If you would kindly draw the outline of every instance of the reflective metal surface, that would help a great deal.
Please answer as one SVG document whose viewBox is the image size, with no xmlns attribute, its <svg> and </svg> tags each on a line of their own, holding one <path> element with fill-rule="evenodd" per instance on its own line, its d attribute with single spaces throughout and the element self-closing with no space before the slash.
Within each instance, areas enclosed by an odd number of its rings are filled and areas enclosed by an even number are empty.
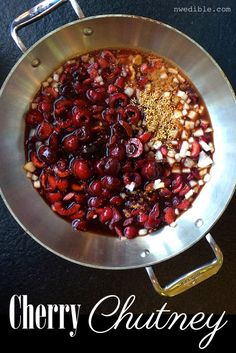
<svg viewBox="0 0 236 353">
<path fill-rule="evenodd" d="M 0 179 L 3 197 L 14 217 L 31 236 L 48 249 L 65 258 L 84 265 L 102 268 L 121 269 L 147 266 L 170 258 L 185 250 L 204 236 L 224 211 L 234 191 L 236 176 L 235 162 L 236 158 L 236 114 L 234 97 L 230 86 L 222 71 L 207 53 L 193 41 L 181 33 L 168 26 L 152 20 L 139 17 L 119 15 L 107 15 L 83 19 L 62 27 L 43 38 L 26 52 L 11 71 L 2 89 L 0 101 L 1 110 L 0 157 L 1 168 Z M 204 187 L 191 208 L 180 217 L 175 228 L 166 227 L 154 234 L 130 240 L 109 237 L 95 234 L 73 232 L 69 224 L 54 214 L 34 190 L 30 182 L 26 177 L 22 167 L 24 163 L 24 114 L 28 108 L 29 103 L 39 88 L 41 82 L 57 67 L 68 58 L 96 49 L 106 47 L 137 47 L 153 51 L 174 61 L 188 75 L 202 95 L 208 108 L 214 128 L 215 143 L 214 164 L 211 170 L 212 179 Z M 41 62 L 37 67 L 32 67 L 32 62 L 37 59 Z M 202 219 L 202 225 L 198 227 L 197 219 Z"/>
<path fill-rule="evenodd" d="M 206 280 L 217 273 L 221 267 L 223 263 L 223 255 L 220 249 L 210 234 L 207 234 L 206 238 L 215 255 L 214 260 L 190 272 L 183 275 L 175 280 L 164 287 L 160 285 L 154 272 L 152 267 L 146 267 L 146 270 L 155 290 L 159 294 L 163 296 L 171 297 L 179 294 L 193 287 Z"/>
<path fill-rule="evenodd" d="M 18 35 L 18 30 L 23 27 L 35 21 L 40 18 L 49 13 L 59 6 L 68 1 L 66 0 L 44 0 L 44 1 L 38 4 L 29 10 L 25 12 L 19 16 L 12 22 L 11 27 L 11 34 L 13 38 L 13 39 L 21 51 L 24 53 L 27 49 L 26 47 Z M 85 16 L 84 15 L 80 7 L 76 1 L 77 0 L 69 0 L 74 10 L 79 18 L 83 18 Z"/>
</svg>

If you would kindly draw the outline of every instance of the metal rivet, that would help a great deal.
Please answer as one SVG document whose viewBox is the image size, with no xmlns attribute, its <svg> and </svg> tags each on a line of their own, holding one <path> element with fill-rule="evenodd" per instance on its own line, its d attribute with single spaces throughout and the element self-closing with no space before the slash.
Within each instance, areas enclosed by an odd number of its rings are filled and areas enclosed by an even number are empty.
<svg viewBox="0 0 236 353">
<path fill-rule="evenodd" d="M 147 249 L 145 250 L 142 252 L 141 252 L 140 256 L 144 258 L 145 257 L 149 255 L 150 253 L 151 252 Z"/>
<path fill-rule="evenodd" d="M 89 36 L 93 34 L 93 29 L 89 27 L 87 27 L 83 29 L 83 34 L 87 36 Z"/>
<path fill-rule="evenodd" d="M 204 223 L 203 219 L 199 218 L 201 219 L 197 219 L 195 222 L 195 226 L 199 228 L 204 224 Z"/>
<path fill-rule="evenodd" d="M 40 64 L 40 60 L 36 58 L 34 59 L 33 59 L 31 63 L 32 67 L 38 67 Z"/>
</svg>

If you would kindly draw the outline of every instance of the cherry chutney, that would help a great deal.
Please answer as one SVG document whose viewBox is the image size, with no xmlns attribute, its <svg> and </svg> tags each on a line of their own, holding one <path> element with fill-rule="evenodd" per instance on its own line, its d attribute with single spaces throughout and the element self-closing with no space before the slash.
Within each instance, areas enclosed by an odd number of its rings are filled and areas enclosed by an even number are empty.
<svg viewBox="0 0 236 353">
<path fill-rule="evenodd" d="M 103 49 L 85 54 L 68 61 L 55 71 L 42 85 L 25 117 L 26 124 L 25 139 L 26 163 L 24 167 L 35 188 L 55 213 L 72 223 L 72 227 L 77 230 L 124 236 L 130 239 L 140 235 L 146 235 L 165 225 L 176 226 L 175 219 L 189 208 L 204 184 L 210 180 L 209 170 L 213 162 L 212 155 L 214 151 L 212 126 L 204 103 L 196 89 L 186 76 L 173 64 L 154 54 L 138 50 L 122 49 L 111 50 Z"/>
</svg>

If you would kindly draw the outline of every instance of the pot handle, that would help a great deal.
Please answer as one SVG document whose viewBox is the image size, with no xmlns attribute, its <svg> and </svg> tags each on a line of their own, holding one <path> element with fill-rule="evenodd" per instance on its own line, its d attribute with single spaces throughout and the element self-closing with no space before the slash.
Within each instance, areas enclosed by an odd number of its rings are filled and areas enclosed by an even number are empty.
<svg viewBox="0 0 236 353">
<path fill-rule="evenodd" d="M 11 26 L 11 35 L 16 44 L 23 53 L 27 50 L 26 46 L 23 43 L 19 37 L 17 33 L 19 29 L 39 19 L 45 15 L 49 13 L 59 6 L 66 2 L 68 0 L 45 0 L 40 3 L 16 18 L 12 23 Z M 70 3 L 78 17 L 81 18 L 85 17 L 83 12 L 76 0 L 69 0 Z"/>
<path fill-rule="evenodd" d="M 183 275 L 175 280 L 164 287 L 161 287 L 154 272 L 152 267 L 146 267 L 146 270 L 151 281 L 153 286 L 157 293 L 163 296 L 171 297 L 181 293 L 189 289 L 212 276 L 218 272 L 221 267 L 223 263 L 223 255 L 219 247 L 209 233 L 205 237 L 213 251 L 215 255 L 214 260 L 188 273 Z"/>
</svg>

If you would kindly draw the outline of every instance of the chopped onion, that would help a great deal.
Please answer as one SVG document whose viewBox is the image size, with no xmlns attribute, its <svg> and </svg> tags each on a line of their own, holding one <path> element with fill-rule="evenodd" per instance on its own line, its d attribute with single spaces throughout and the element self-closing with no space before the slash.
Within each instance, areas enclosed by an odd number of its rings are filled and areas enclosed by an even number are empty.
<svg viewBox="0 0 236 353">
<path fill-rule="evenodd" d="M 185 80 L 179 73 L 177 76 L 178 78 L 182 83 L 186 81 Z"/>
<path fill-rule="evenodd" d="M 213 132 L 213 129 L 211 128 L 207 128 L 205 131 L 206 133 Z"/>
<path fill-rule="evenodd" d="M 181 135 L 181 139 L 186 140 L 189 138 L 189 132 L 187 130 L 183 130 Z"/>
<path fill-rule="evenodd" d="M 160 75 L 160 79 L 164 79 L 168 78 L 168 74 L 167 76 L 166 72 L 164 72 Z"/>
<path fill-rule="evenodd" d="M 183 91 L 179 90 L 177 93 L 177 96 L 181 98 L 185 101 L 186 101 L 188 97 L 186 93 Z"/>
<path fill-rule="evenodd" d="M 170 97 L 171 93 L 170 95 L 170 92 L 164 92 L 163 95 L 163 97 Z"/>
<path fill-rule="evenodd" d="M 198 185 L 198 182 L 194 180 L 190 180 L 189 183 L 189 185 L 192 187 L 196 187 L 194 186 Z"/>
<path fill-rule="evenodd" d="M 206 182 L 210 181 L 211 177 L 212 176 L 208 173 L 204 176 L 204 180 L 203 178 L 204 182 Z"/>
<path fill-rule="evenodd" d="M 100 76 L 96 76 L 94 80 L 95 82 L 99 83 L 103 82 L 103 80 L 102 76 L 98 75 Z"/>
<path fill-rule="evenodd" d="M 195 163 L 192 159 L 187 157 L 184 162 L 184 166 L 188 168 L 192 168 L 193 167 Z"/>
<path fill-rule="evenodd" d="M 170 225 L 170 227 L 174 228 L 175 226 L 176 228 L 177 223 L 176 222 L 172 222 Z"/>
<path fill-rule="evenodd" d="M 199 156 L 198 165 L 199 168 L 205 168 L 209 166 L 213 163 L 213 160 L 203 151 L 201 151 Z"/>
<path fill-rule="evenodd" d="M 184 109 L 188 110 L 189 108 L 189 104 L 185 103 L 184 102 L 183 109 Z"/>
<path fill-rule="evenodd" d="M 204 135 L 204 133 L 202 129 L 199 129 L 197 130 L 192 134 L 196 137 L 199 137 Z"/>
<path fill-rule="evenodd" d="M 185 195 L 185 199 L 189 199 L 194 193 L 194 192 L 191 188 Z"/>
<path fill-rule="evenodd" d="M 127 96 L 131 97 L 133 95 L 134 91 L 135 90 L 131 87 L 126 87 L 128 88 L 125 88 L 124 92 Z"/>
<path fill-rule="evenodd" d="M 136 185 L 134 182 L 130 182 L 132 183 L 125 185 L 126 190 L 127 188 L 131 193 L 133 191 Z"/>
<path fill-rule="evenodd" d="M 153 143 L 152 145 L 152 141 L 150 147 L 152 147 L 157 150 L 158 149 L 162 146 L 162 142 L 159 140 L 155 141 L 154 145 Z"/>
<path fill-rule="evenodd" d="M 207 152 L 211 150 L 211 148 L 205 141 L 201 140 L 200 142 L 199 140 L 199 143 L 203 149 L 203 150 Z"/>
<path fill-rule="evenodd" d="M 32 177 L 32 173 L 31 172 L 27 172 L 26 175 L 27 178 L 31 179 Z"/>
<path fill-rule="evenodd" d="M 209 169 L 205 168 L 201 170 L 200 170 L 199 174 L 201 175 L 199 176 L 205 176 L 203 175 L 207 174 L 208 170 Z"/>
<path fill-rule="evenodd" d="M 194 127 L 194 122 L 192 121 L 185 121 L 185 128 L 189 130 L 192 130 Z"/>
<path fill-rule="evenodd" d="M 59 80 L 59 74 L 58 73 L 54 73 L 53 78 L 54 81 L 58 82 Z"/>
<path fill-rule="evenodd" d="M 195 120 L 197 118 L 198 114 L 198 113 L 192 110 L 191 109 L 188 113 L 188 117 L 193 120 Z"/>
<path fill-rule="evenodd" d="M 198 110 L 199 114 L 202 115 L 204 111 L 204 106 L 200 106 Z"/>
<path fill-rule="evenodd" d="M 165 185 L 163 181 L 162 183 L 160 179 L 158 179 L 154 181 L 153 188 L 155 190 L 160 189 L 165 187 Z"/>
<path fill-rule="evenodd" d="M 36 182 L 35 180 L 33 184 L 34 188 L 38 188 L 37 189 L 41 187 L 41 184 L 39 180 L 36 180 Z"/>
<path fill-rule="evenodd" d="M 178 71 L 177 70 L 172 68 L 168 68 L 167 71 L 173 74 L 178 74 Z"/>
<path fill-rule="evenodd" d="M 29 172 L 33 173 L 36 169 L 36 168 L 32 162 L 31 161 L 27 162 L 24 166 L 24 169 Z"/>
<path fill-rule="evenodd" d="M 176 161 L 179 162 L 181 159 L 182 158 L 179 153 L 176 153 L 175 156 Z"/>
<path fill-rule="evenodd" d="M 187 141 L 183 141 L 182 144 L 181 148 L 179 153 L 180 157 L 185 157 L 186 155 L 187 150 L 188 152 L 189 146 L 189 145 Z"/>
<path fill-rule="evenodd" d="M 147 229 L 143 229 L 145 228 L 141 229 L 138 231 L 138 233 L 140 236 L 145 235 L 148 233 Z"/>
<path fill-rule="evenodd" d="M 44 88 L 49 86 L 49 83 L 45 81 L 45 82 L 42 83 L 42 85 Z"/>
<path fill-rule="evenodd" d="M 190 173 L 191 171 L 191 169 L 189 168 L 182 168 L 182 173 Z"/>
<path fill-rule="evenodd" d="M 175 110 L 174 112 L 174 116 L 175 118 L 179 118 L 182 117 L 182 112 L 179 110 Z"/>
<path fill-rule="evenodd" d="M 175 151 L 173 150 L 169 150 L 167 154 L 168 156 L 173 158 L 174 156 L 175 158 Z"/>
<path fill-rule="evenodd" d="M 167 161 L 170 165 L 171 166 L 175 163 L 175 159 L 167 156 Z"/>
<path fill-rule="evenodd" d="M 160 150 L 158 150 L 155 155 L 156 160 L 159 160 L 157 161 L 163 160 L 163 156 Z"/>
</svg>

